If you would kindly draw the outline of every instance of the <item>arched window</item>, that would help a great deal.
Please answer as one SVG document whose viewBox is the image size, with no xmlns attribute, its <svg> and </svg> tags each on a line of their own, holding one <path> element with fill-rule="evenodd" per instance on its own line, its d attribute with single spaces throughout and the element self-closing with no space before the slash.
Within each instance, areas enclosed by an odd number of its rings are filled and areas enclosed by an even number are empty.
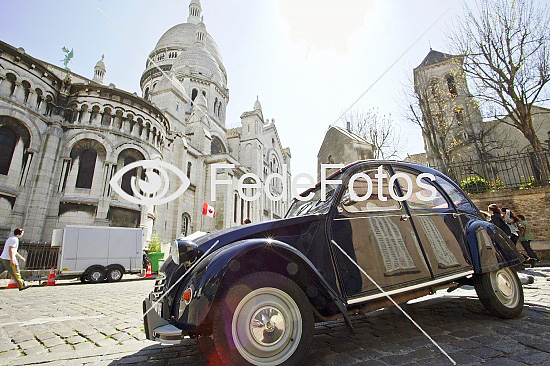
<svg viewBox="0 0 550 366">
<path fill-rule="evenodd" d="M 194 101 L 198 94 L 198 90 L 196 89 L 192 89 L 191 100 L 192 101 L 191 103 L 192 105 Z"/>
<path fill-rule="evenodd" d="M 213 137 L 211 143 L 211 154 L 221 154 L 226 152 L 223 144 L 219 138 L 215 137 Z"/>
<path fill-rule="evenodd" d="M 191 178 L 191 174 L 192 164 L 193 163 L 189 162 L 187 164 L 187 178 L 191 179 L 189 178 Z"/>
<path fill-rule="evenodd" d="M 458 96 L 457 95 L 457 91 L 456 86 L 455 79 L 453 75 L 448 75 L 446 78 L 447 83 L 449 91 L 452 97 Z"/>
<path fill-rule="evenodd" d="M 0 127 L 0 174 L 4 175 L 8 174 L 11 163 L 15 149 L 18 139 L 17 134 L 12 130 L 5 127 Z"/>
<path fill-rule="evenodd" d="M 9 84 L 10 96 L 13 95 L 16 86 L 15 81 L 16 83 L 16 78 L 14 74 L 8 73 L 6 76 L 6 80 L 7 80 Z"/>
<path fill-rule="evenodd" d="M 189 214 L 188 213 L 184 213 L 183 215 L 182 213 L 181 231 L 181 235 L 184 237 L 188 235 L 189 234 L 191 219 Z"/>
<path fill-rule="evenodd" d="M 144 94 L 144 98 L 145 100 L 149 100 L 149 89 L 148 86 L 145 90 Z"/>
<path fill-rule="evenodd" d="M 91 189 L 94 174 L 96 161 L 97 157 L 97 151 L 90 149 L 86 149 L 80 154 L 78 174 L 76 184 L 76 188 L 84 188 Z"/>
<path fill-rule="evenodd" d="M 24 89 L 24 102 L 26 103 L 28 100 L 30 94 L 31 86 L 29 82 L 23 80 L 22 85 Z"/>
<path fill-rule="evenodd" d="M 121 185 L 122 190 L 128 194 L 128 195 L 133 196 L 133 192 L 131 186 L 131 181 L 132 177 L 136 177 L 137 175 L 137 168 L 134 168 L 124 174 L 122 178 Z M 136 161 L 136 159 L 132 157 L 125 157 L 124 160 L 124 166 L 126 166 Z"/>
<path fill-rule="evenodd" d="M 43 96 L 42 98 L 43 93 L 41 89 L 37 88 L 36 91 L 35 89 L 37 97 L 36 102 L 36 107 L 37 109 L 40 108 L 43 98 Z"/>
</svg>

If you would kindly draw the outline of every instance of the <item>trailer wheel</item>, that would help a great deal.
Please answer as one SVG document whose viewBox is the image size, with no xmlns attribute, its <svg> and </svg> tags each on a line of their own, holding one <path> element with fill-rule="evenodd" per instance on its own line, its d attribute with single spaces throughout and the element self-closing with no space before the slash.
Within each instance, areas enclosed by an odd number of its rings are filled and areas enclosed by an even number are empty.
<svg viewBox="0 0 550 366">
<path fill-rule="evenodd" d="M 82 275 L 81 277 L 80 275 L 80 280 L 82 284 L 83 282 L 83 284 L 87 282 L 88 280 L 86 275 Z"/>
<path fill-rule="evenodd" d="M 124 272 L 124 270 L 119 266 L 114 266 L 107 269 L 107 281 L 110 282 L 117 282 L 121 280 L 123 276 Z"/>
<path fill-rule="evenodd" d="M 104 281 L 105 277 L 105 268 L 101 266 L 95 266 L 97 267 L 93 267 L 87 271 L 87 278 L 90 283 L 100 283 Z"/>
</svg>

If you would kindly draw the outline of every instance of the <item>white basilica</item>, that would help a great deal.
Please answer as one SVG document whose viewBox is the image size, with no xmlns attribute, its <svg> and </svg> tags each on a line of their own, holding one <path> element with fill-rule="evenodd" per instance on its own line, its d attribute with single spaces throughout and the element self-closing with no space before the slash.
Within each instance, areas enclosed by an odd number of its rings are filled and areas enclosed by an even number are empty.
<svg viewBox="0 0 550 366">
<path fill-rule="evenodd" d="M 246 218 L 256 222 L 282 217 L 289 205 L 290 189 L 286 193 L 287 202 L 267 200 L 263 189 L 259 199 L 251 202 L 242 200 L 237 193 L 237 182 L 245 173 L 255 173 L 263 182 L 270 173 L 285 174 L 290 185 L 290 150 L 282 147 L 274 121 L 264 118 L 258 99 L 251 110 L 241 114 L 241 127 L 226 129 L 225 113 L 229 98 L 227 75 L 219 49 L 203 23 L 200 0 L 190 0 L 188 22 L 174 26 L 164 33 L 151 53 L 140 81 L 143 96 L 116 89 L 114 85 L 104 86 L 103 81 L 107 70 L 103 57 L 96 65 L 92 80 L 27 55 L 23 49 L 0 42 L 0 236 L 5 237 L 16 227 L 24 227 L 26 240 L 50 241 L 53 229 L 70 225 L 144 227 L 148 236 L 155 230 L 164 242 L 195 231 L 209 231 L 242 224 Z M 178 167 L 190 180 L 190 187 L 176 200 L 158 206 L 144 206 L 128 202 L 113 191 L 109 185 L 110 179 L 126 165 L 143 159 L 164 161 Z M 210 198 L 211 164 L 234 164 L 234 169 L 219 170 L 216 180 L 230 180 L 231 184 L 217 186 L 215 202 Z M 121 189 L 132 196 L 130 181 L 133 176 L 145 178 L 140 168 L 125 173 L 121 181 Z M 216 218 L 201 215 L 204 201 L 216 209 Z M 278 180 L 268 187 L 274 196 L 284 192 Z M 170 188 L 179 184 L 177 177 L 170 177 Z"/>
</svg>

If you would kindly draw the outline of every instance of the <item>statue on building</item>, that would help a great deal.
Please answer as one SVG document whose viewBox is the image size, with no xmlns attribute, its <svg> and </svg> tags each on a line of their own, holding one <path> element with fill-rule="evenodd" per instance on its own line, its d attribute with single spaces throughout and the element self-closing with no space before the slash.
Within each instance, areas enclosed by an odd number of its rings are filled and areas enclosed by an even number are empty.
<svg viewBox="0 0 550 366">
<path fill-rule="evenodd" d="M 63 60 L 60 61 L 63 62 L 64 68 L 65 70 L 70 71 L 70 70 L 67 65 L 68 65 L 69 61 L 73 58 L 74 54 L 73 50 L 72 48 L 69 52 L 68 48 L 64 47 L 62 47 L 62 51 L 66 54 Z"/>
</svg>

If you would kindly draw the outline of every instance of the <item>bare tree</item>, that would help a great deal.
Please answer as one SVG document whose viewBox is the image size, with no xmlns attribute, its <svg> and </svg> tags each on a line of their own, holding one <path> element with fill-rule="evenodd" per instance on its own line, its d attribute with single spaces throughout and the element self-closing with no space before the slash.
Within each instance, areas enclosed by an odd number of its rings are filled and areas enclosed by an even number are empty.
<svg viewBox="0 0 550 366">
<path fill-rule="evenodd" d="M 378 110 L 370 109 L 368 111 L 362 112 L 355 110 L 350 111 L 342 117 L 343 121 L 348 127 L 349 130 L 364 138 L 368 142 L 375 146 L 374 157 L 377 159 L 384 159 L 397 158 L 399 153 L 402 148 L 400 138 L 392 118 L 391 113 L 387 115 L 381 115 Z"/>
<path fill-rule="evenodd" d="M 535 6 L 533 0 L 479 0 L 475 3 L 478 8 L 474 10 L 464 4 L 464 15 L 457 19 L 457 23 L 448 34 L 449 43 L 454 52 L 464 56 L 463 68 L 467 76 L 473 81 L 476 93 L 475 97 L 481 102 L 485 117 L 495 118 L 521 131 L 535 152 L 541 151 L 541 144 L 534 130 L 532 116 L 534 103 L 545 102 L 546 85 L 550 78 L 549 70 L 550 34 L 550 14 L 546 6 Z"/>
</svg>

